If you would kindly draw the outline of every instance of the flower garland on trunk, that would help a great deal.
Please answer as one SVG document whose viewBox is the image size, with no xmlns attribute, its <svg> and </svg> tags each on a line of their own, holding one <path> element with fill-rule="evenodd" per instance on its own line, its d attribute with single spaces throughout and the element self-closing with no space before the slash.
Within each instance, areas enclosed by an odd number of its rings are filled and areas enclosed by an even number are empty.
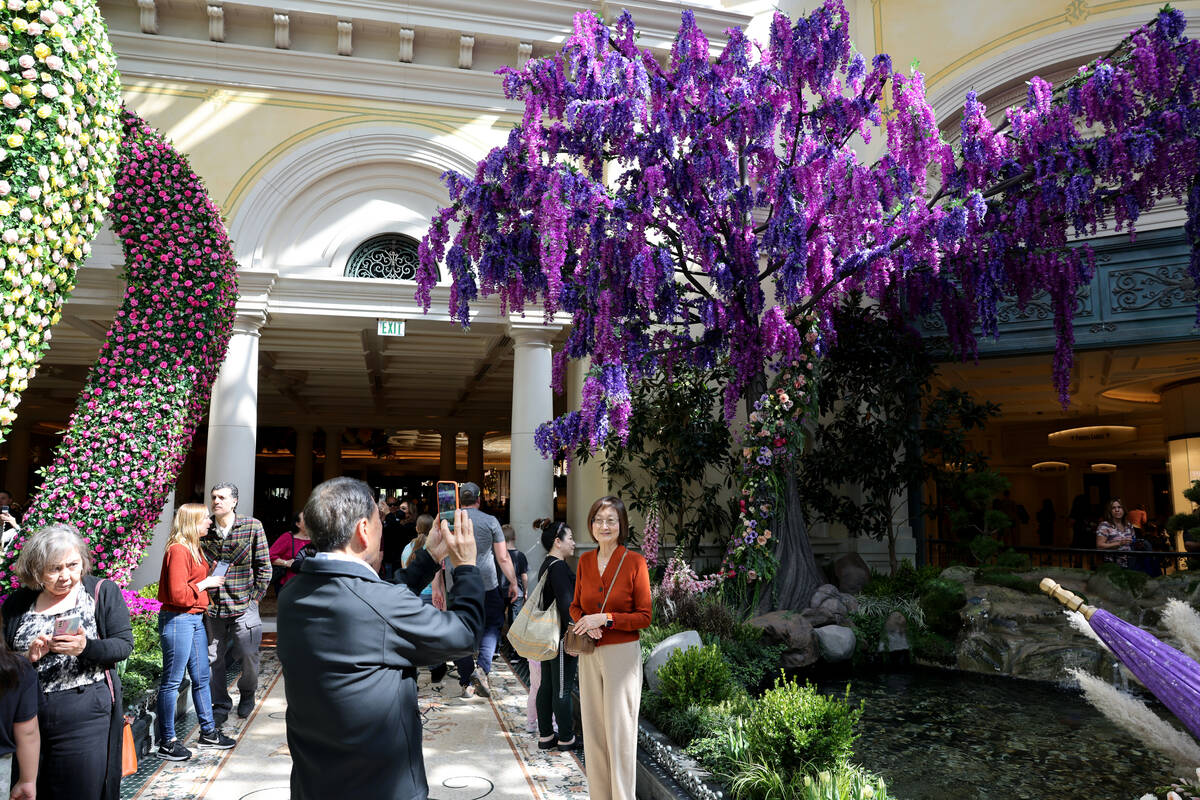
<svg viewBox="0 0 1200 800">
<path fill-rule="evenodd" d="M 59 320 L 63 303 L 74 287 L 77 267 L 86 257 L 111 194 L 120 133 L 118 126 L 120 82 L 106 27 L 95 3 L 88 0 L 0 0 L 0 207 L 0 442 L 16 417 L 16 407 L 49 343 L 49 328 Z"/>
<path fill-rule="evenodd" d="M 25 532 L 53 522 L 71 522 L 89 539 L 97 570 L 124 585 L 141 557 L 190 447 L 230 340 L 235 316 L 237 266 L 222 216 L 184 156 L 167 143 L 160 132 L 129 111 L 122 113 L 121 161 L 110 212 L 112 226 L 126 253 L 128 283 L 124 298 L 43 483 L 26 516 Z M 17 586 L 7 563 L 0 567 L 0 589 Z M 14 544 L 13 559 L 20 549 L 23 538 Z"/>
<path fill-rule="evenodd" d="M 814 370 L 815 350 L 818 340 L 815 315 L 808 315 L 798 325 L 807 348 L 779 370 L 768 389 L 755 403 L 742 437 L 741 491 L 738 526 L 728 546 L 721 569 L 726 581 L 734 581 L 742 594 L 757 594 L 758 588 L 774 577 L 779 563 L 774 553 L 775 535 L 770 526 L 779 524 L 785 488 L 782 476 L 789 470 L 794 469 L 806 442 L 805 422 L 817 414 Z"/>
</svg>

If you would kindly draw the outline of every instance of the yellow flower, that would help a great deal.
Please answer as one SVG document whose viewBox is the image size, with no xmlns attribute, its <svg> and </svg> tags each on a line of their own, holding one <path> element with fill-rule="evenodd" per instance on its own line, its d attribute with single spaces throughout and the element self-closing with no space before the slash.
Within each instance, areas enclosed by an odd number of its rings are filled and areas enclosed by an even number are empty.
<svg viewBox="0 0 1200 800">
<path fill-rule="evenodd" d="M 45 43 L 39 42 L 34 48 L 34 54 L 40 59 L 44 59 L 53 52 Z"/>
<path fill-rule="evenodd" d="M 11 214 L 13 210 L 12 204 L 7 201 L 0 201 L 0 216 L 7 216 Z"/>
<path fill-rule="evenodd" d="M 37 93 L 37 88 L 32 84 L 26 84 L 20 88 L 20 93 L 27 99 L 34 97 Z"/>
<path fill-rule="evenodd" d="M 6 141 L 9 147 L 14 148 L 20 147 L 24 141 L 24 137 L 16 132 L 8 136 Z"/>
<path fill-rule="evenodd" d="M 21 17 L 14 17 L 11 23 L 11 26 L 13 30 L 19 33 L 24 33 L 28 28 L 29 22 L 25 19 Z"/>
</svg>

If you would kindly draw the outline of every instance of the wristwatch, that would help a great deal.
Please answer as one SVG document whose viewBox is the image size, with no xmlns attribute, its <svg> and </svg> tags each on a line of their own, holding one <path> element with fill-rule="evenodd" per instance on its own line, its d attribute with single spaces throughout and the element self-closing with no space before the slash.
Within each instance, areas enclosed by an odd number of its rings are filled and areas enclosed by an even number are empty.
<svg viewBox="0 0 1200 800">
<path fill-rule="evenodd" d="M 604 627 L 607 628 L 612 628 L 613 624 L 613 617 L 611 613 L 606 613 L 606 621 Z"/>
</svg>

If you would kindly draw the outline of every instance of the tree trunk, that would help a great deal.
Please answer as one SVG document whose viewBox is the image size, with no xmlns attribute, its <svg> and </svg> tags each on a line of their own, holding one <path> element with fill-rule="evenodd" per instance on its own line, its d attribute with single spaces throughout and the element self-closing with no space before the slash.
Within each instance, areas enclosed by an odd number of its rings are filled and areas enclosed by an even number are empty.
<svg viewBox="0 0 1200 800">
<path fill-rule="evenodd" d="M 887 535 L 888 537 L 888 548 L 890 575 L 895 575 L 897 571 L 898 566 L 896 554 L 896 535 L 894 523 L 889 523 Z"/>
<path fill-rule="evenodd" d="M 817 588 L 825 582 L 824 574 L 816 563 L 807 532 L 807 524 L 798 497 L 794 472 L 785 476 L 786 481 L 783 496 L 783 507 L 779 511 L 775 522 L 776 549 L 775 554 L 779 564 L 775 577 L 766 585 L 758 600 L 758 613 L 764 613 L 778 609 L 802 610 L 808 607 L 808 603 Z M 753 412 L 755 402 L 768 391 L 766 372 L 760 372 L 745 388 L 745 402 L 747 417 Z"/>
<path fill-rule="evenodd" d="M 816 562 L 807 533 L 807 524 L 799 502 L 794 474 L 789 474 L 786 479 L 784 506 L 778 518 L 776 556 L 780 563 L 776 575 L 760 598 L 759 613 L 777 609 L 803 610 L 808 607 L 809 601 L 817 588 L 825 582 L 825 577 Z"/>
</svg>

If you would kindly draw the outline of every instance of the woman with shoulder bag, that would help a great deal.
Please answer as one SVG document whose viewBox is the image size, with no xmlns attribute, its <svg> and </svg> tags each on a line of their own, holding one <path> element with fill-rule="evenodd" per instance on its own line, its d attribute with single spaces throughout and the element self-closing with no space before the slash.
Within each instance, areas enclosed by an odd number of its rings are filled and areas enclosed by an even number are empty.
<svg viewBox="0 0 1200 800">
<path fill-rule="evenodd" d="M 636 785 L 637 720 L 639 715 L 642 678 L 639 631 L 651 624 L 652 612 L 649 572 L 643 557 L 624 546 L 630 532 L 624 503 L 615 496 L 605 496 L 593 503 L 588 515 L 589 529 L 599 548 L 580 557 L 571 617 L 575 621 L 568 632 L 594 640 L 594 651 L 580 657 L 578 670 L 590 800 L 634 800 Z"/>
<path fill-rule="evenodd" d="M 132 653 L 133 639 L 128 608 L 118 586 L 110 580 L 88 575 L 91 565 L 90 548 L 72 525 L 55 523 L 35 532 L 24 544 L 14 570 L 23 587 L 8 597 L 3 606 L 4 636 L 11 650 L 27 654 L 37 672 L 41 689 L 38 714 L 41 746 L 37 783 L 37 800 L 118 800 L 122 769 L 122 735 L 124 726 L 120 678 L 115 667 Z"/>
<path fill-rule="evenodd" d="M 305 526 L 302 512 L 298 512 L 294 518 L 295 531 L 282 534 L 271 546 L 269 552 L 269 559 L 272 566 L 281 570 L 279 577 L 276 591 L 281 590 L 298 572 L 306 552 L 305 548 L 311 543 Z"/>
<path fill-rule="evenodd" d="M 539 570 L 538 581 L 548 574 L 547 584 L 540 598 L 540 609 L 547 610 L 551 603 L 556 603 L 560 622 L 558 654 L 553 658 L 540 662 L 541 682 L 536 693 L 536 707 L 540 749 L 547 750 L 557 747 L 559 751 L 568 751 L 578 747 L 573 710 L 573 687 L 577 666 L 577 657 L 565 653 L 562 641 L 570 621 L 570 612 L 575 590 L 575 576 L 566 560 L 574 553 L 575 543 L 571 529 L 562 522 L 548 522 L 542 530 L 541 541 L 548 553 Z"/>
</svg>

